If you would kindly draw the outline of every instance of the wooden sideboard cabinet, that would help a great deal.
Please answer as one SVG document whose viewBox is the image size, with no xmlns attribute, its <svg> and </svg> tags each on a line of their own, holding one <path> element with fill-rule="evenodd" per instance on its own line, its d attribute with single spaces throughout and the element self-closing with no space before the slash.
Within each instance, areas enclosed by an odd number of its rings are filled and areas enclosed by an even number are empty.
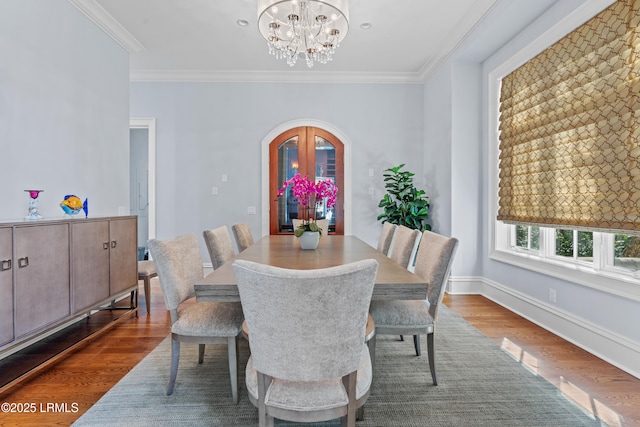
<svg viewBox="0 0 640 427">
<path fill-rule="evenodd" d="M 69 228 L 67 223 L 33 226 L 18 226 L 14 228 L 14 292 L 15 296 L 14 315 L 15 339 L 20 338 L 69 316 L 70 285 Z"/>
<path fill-rule="evenodd" d="M 13 305 L 13 257 L 12 228 L 8 227 L 0 227 L 0 346 L 14 340 Z"/>
<path fill-rule="evenodd" d="M 131 310 L 137 312 L 137 217 L 133 216 L 35 221 L 31 222 L 0 223 L 0 358 L 12 353 L 12 349 L 19 347 L 21 343 L 47 336 L 47 332 L 131 293 L 132 297 Z"/>
<path fill-rule="evenodd" d="M 72 310 L 74 314 L 94 307 L 97 301 L 103 301 L 113 295 L 128 291 L 137 281 L 137 222 L 136 217 L 126 217 L 121 219 L 115 218 L 103 220 L 76 222 L 71 222 L 73 272 L 72 279 Z"/>
</svg>

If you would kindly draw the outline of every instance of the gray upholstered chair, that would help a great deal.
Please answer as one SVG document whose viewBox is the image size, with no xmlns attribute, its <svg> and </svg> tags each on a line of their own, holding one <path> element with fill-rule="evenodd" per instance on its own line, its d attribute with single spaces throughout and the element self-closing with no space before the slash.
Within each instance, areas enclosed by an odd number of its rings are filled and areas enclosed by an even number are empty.
<svg viewBox="0 0 640 427">
<path fill-rule="evenodd" d="M 391 259 L 395 261 L 404 267 L 410 269 L 413 265 L 414 260 L 421 234 L 420 230 L 411 229 L 405 226 L 399 225 L 393 238 L 393 242 L 388 255 Z"/>
<path fill-rule="evenodd" d="M 383 253 L 384 255 L 388 255 L 391 247 L 394 236 L 398 226 L 389 222 L 384 222 L 382 228 L 379 238 L 377 246 L 377 250 Z"/>
<path fill-rule="evenodd" d="M 315 270 L 289 270 L 236 259 L 233 266 L 250 336 L 251 355 L 246 366 L 246 384 L 250 400 L 259 410 L 259 426 L 273 426 L 274 418 L 295 421 L 311 422 L 342 418 L 344 425 L 355 426 L 356 411 L 368 398 L 372 377 L 371 359 L 365 342 L 365 328 L 377 267 L 376 260 L 365 260 L 331 268 Z"/>
<path fill-rule="evenodd" d="M 321 220 L 316 220 L 317 226 L 322 230 L 322 234 L 324 235 L 328 235 L 329 224 L 329 220 L 325 219 L 319 219 Z M 292 223 L 294 230 L 301 226 L 303 222 L 303 220 L 299 219 L 292 219 Z"/>
<path fill-rule="evenodd" d="M 214 270 L 218 268 L 235 257 L 235 253 L 229 230 L 225 225 L 214 229 L 203 231 L 203 235 L 210 257 Z"/>
<path fill-rule="evenodd" d="M 243 251 L 250 246 L 253 245 L 254 241 L 249 225 L 246 223 L 241 223 L 232 225 L 232 230 L 236 241 L 239 252 Z"/>
<path fill-rule="evenodd" d="M 154 239 L 149 241 L 150 252 L 155 262 L 167 309 L 170 311 L 171 323 L 172 352 L 170 376 L 166 395 L 172 394 L 177 376 L 181 342 L 194 343 L 199 344 L 199 363 L 203 362 L 205 344 L 227 344 L 232 393 L 234 403 L 238 404 L 238 355 L 237 338 L 241 332 L 242 323 L 244 319 L 241 303 L 203 302 L 182 304 L 188 299 L 194 296 L 194 282 L 204 277 L 201 253 L 195 235 L 190 234 L 166 241 Z"/>
<path fill-rule="evenodd" d="M 417 355 L 420 356 L 420 342 L 419 337 L 422 333 L 427 335 L 428 358 L 434 386 L 438 384 L 435 367 L 434 337 L 436 329 L 438 309 L 443 297 L 451 266 L 458 243 L 457 238 L 449 238 L 426 230 L 422 236 L 418 251 L 415 268 L 415 273 L 428 282 L 427 300 L 402 300 L 372 301 L 370 311 L 376 326 L 376 334 L 401 334 L 414 335 L 414 343 Z"/>
</svg>

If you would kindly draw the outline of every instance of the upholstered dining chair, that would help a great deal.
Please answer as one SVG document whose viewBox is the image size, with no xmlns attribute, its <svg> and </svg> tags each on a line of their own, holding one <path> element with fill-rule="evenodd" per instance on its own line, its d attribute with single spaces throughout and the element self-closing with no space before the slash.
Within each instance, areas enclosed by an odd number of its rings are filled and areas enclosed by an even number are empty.
<svg viewBox="0 0 640 427">
<path fill-rule="evenodd" d="M 319 219 L 321 220 L 316 220 L 317 226 L 322 230 L 322 234 L 324 235 L 328 235 L 329 224 L 329 220 L 325 219 Z M 294 230 L 301 226 L 303 222 L 303 220 L 299 219 L 292 219 L 292 223 Z"/>
<path fill-rule="evenodd" d="M 230 234 L 227 226 L 220 226 L 220 227 L 210 230 L 203 231 L 203 235 L 210 257 L 214 270 L 217 269 L 225 263 L 234 258 L 235 254 Z"/>
<path fill-rule="evenodd" d="M 377 250 L 383 253 L 384 255 L 388 255 L 391 247 L 394 236 L 398 226 L 389 222 L 384 222 L 382 228 L 379 238 L 377 246 Z"/>
<path fill-rule="evenodd" d="M 427 300 L 399 300 L 371 301 L 370 313 L 376 325 L 376 334 L 401 334 L 413 335 L 416 355 L 420 356 L 420 335 L 424 333 L 427 337 L 428 360 L 434 386 L 438 384 L 435 367 L 435 360 L 434 337 L 436 330 L 438 307 L 442 301 L 451 266 L 458 243 L 457 238 L 449 238 L 426 230 L 422 235 L 417 255 L 414 273 L 428 282 Z"/>
<path fill-rule="evenodd" d="M 232 231 L 234 235 L 239 252 L 243 251 L 250 246 L 253 245 L 254 241 L 249 225 L 246 223 L 241 223 L 232 225 Z"/>
<path fill-rule="evenodd" d="M 403 225 L 398 225 L 388 256 L 399 264 L 408 269 L 413 268 L 413 263 L 420 239 L 421 233 L 419 230 L 411 229 Z"/>
<path fill-rule="evenodd" d="M 365 328 L 378 262 L 370 259 L 330 268 L 313 270 L 291 270 L 240 260 L 234 261 L 233 267 L 250 337 L 249 341 L 251 352 L 246 368 L 246 384 L 250 401 L 259 409 L 259 426 L 273 426 L 274 418 L 300 422 L 313 422 L 341 418 L 344 425 L 355 426 L 356 411 L 368 398 L 372 377 L 371 359 L 365 342 Z"/>
<path fill-rule="evenodd" d="M 177 375 L 181 342 L 199 344 L 199 363 L 203 362 L 205 344 L 228 344 L 228 357 L 233 403 L 238 403 L 238 339 L 244 318 L 241 303 L 205 302 L 182 303 L 194 296 L 194 282 L 203 277 L 203 268 L 201 255 L 195 234 L 190 234 L 164 241 L 155 239 L 149 240 L 149 249 L 155 261 L 158 275 L 163 292 L 166 306 L 170 313 L 172 345 L 170 375 L 166 395 L 172 395 Z"/>
</svg>

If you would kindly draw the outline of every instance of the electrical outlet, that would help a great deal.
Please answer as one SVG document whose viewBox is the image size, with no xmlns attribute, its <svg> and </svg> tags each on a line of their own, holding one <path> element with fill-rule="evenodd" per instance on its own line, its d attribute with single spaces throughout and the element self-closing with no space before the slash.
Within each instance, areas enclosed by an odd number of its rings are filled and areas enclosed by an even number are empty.
<svg viewBox="0 0 640 427">
<path fill-rule="evenodd" d="M 374 187 L 369 187 L 368 192 L 368 194 L 373 196 L 374 194 Z"/>
<path fill-rule="evenodd" d="M 256 209 L 257 208 L 253 206 L 249 206 L 247 210 L 247 213 L 250 215 L 255 215 L 257 213 Z"/>
<path fill-rule="evenodd" d="M 212 195 L 217 195 L 219 194 L 218 187 L 214 186 L 213 188 L 212 186 Z"/>
<path fill-rule="evenodd" d="M 549 299 L 552 303 L 556 303 L 557 301 L 557 294 L 556 289 L 552 288 L 550 288 L 549 291 Z"/>
</svg>

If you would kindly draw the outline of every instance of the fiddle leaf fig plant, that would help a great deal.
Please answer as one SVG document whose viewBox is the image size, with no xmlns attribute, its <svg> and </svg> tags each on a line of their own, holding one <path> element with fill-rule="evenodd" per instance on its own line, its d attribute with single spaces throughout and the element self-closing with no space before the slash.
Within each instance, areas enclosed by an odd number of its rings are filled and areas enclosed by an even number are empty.
<svg viewBox="0 0 640 427">
<path fill-rule="evenodd" d="M 383 212 L 376 219 L 399 225 L 403 225 L 412 229 L 417 229 L 421 231 L 431 230 L 431 226 L 427 223 L 430 204 L 424 190 L 420 190 L 416 189 L 413 183 L 413 177 L 415 174 L 408 171 L 401 170 L 406 165 L 404 164 L 387 169 L 383 175 L 387 193 L 379 203 L 378 207 L 383 208 Z"/>
</svg>

